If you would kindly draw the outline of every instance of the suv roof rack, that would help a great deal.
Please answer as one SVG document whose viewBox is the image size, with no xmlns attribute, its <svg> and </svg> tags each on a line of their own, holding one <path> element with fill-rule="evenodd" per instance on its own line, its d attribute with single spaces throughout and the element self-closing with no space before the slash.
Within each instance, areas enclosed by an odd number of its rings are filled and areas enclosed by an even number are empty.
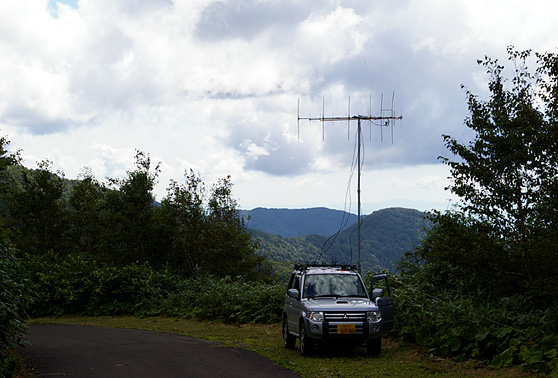
<svg viewBox="0 0 558 378">
<path fill-rule="evenodd" d="M 357 266 L 355 265 L 343 264 L 325 264 L 327 263 L 319 264 L 309 263 L 306 263 L 302 264 L 296 264 L 294 265 L 294 269 L 298 271 L 305 271 L 309 269 L 310 268 L 337 268 L 341 270 L 357 271 Z"/>
</svg>

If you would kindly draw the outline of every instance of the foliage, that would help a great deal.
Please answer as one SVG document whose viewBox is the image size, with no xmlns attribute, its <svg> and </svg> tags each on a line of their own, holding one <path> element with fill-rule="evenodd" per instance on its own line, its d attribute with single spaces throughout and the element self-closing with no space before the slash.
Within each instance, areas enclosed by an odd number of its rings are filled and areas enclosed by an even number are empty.
<svg viewBox="0 0 558 378">
<path fill-rule="evenodd" d="M 135 170 L 127 172 L 127 176 L 123 179 L 111 179 L 109 184 L 117 190 L 112 190 L 107 193 L 102 205 L 104 223 L 110 226 L 103 229 L 102 248 L 103 254 L 111 259 L 116 264 L 128 264 L 137 260 L 154 262 L 157 258 L 157 249 L 153 219 L 153 205 L 154 199 L 153 190 L 160 170 L 158 164 L 151 173 L 151 161 L 148 155 L 141 151 L 136 151 L 135 160 Z"/>
<path fill-rule="evenodd" d="M 119 267 L 80 255 L 71 255 L 64 259 L 52 254 L 41 256 L 26 256 L 26 268 L 36 296 L 32 312 L 32 316 L 59 316 L 67 314 L 97 315 L 123 315 L 150 316 L 159 315 L 218 320 L 229 322 L 279 322 L 284 291 L 283 285 L 247 281 L 240 278 L 234 280 L 229 277 L 219 278 L 212 276 L 186 278 L 168 269 L 155 270 L 147 263 L 133 263 Z"/>
<path fill-rule="evenodd" d="M 16 345 L 21 343 L 27 328 L 25 320 L 27 307 L 31 301 L 31 297 L 28 286 L 20 267 L 20 262 L 15 256 L 14 252 L 9 243 L 3 229 L 0 229 L 0 376 L 4 377 L 12 373 L 16 367 L 14 357 L 9 353 Z"/>
<path fill-rule="evenodd" d="M 558 124 L 554 109 L 557 73 L 554 67 L 558 61 L 558 55 L 539 55 L 539 67 L 536 74 L 531 74 L 525 65 L 531 51 L 516 52 L 508 48 L 509 57 L 515 67 L 511 88 L 506 88 L 506 80 L 502 75 L 504 68 L 497 60 L 486 58 L 478 63 L 486 67 L 490 80 L 488 86 L 491 94 L 489 100 L 483 102 L 467 90 L 469 113 L 465 125 L 475 132 L 475 137 L 467 146 L 444 134 L 445 146 L 459 159 L 452 161 L 447 158 L 441 158 L 450 168 L 452 179 L 449 189 L 461 198 L 461 212 L 483 222 L 490 237 L 502 240 L 507 254 L 513 258 L 520 257 L 521 266 L 516 271 L 531 280 L 538 275 L 538 269 L 546 264 L 550 257 L 558 257 L 549 237 L 556 237 L 553 226 L 556 216 L 555 204 L 558 185 Z M 558 277 L 558 270 L 553 270 L 551 274 Z"/>
<path fill-rule="evenodd" d="M 20 167 L 6 176 L 5 192 L 0 203 L 0 209 L 14 237 L 14 243 L 18 250 L 33 256 L 53 253 L 59 256 L 86 253 L 101 261 L 118 266 L 128 265 L 137 261 L 146 262 L 155 267 L 171 266 L 178 271 L 189 275 L 242 276 L 249 279 L 268 278 L 270 269 L 264 257 L 256 253 L 257 247 L 247 232 L 232 195 L 232 184 L 229 177 L 220 180 L 205 193 L 205 186 L 200 177 L 192 172 L 186 178 L 186 184 L 171 182 L 168 195 L 160 206 L 155 201 L 153 190 L 160 171 L 159 165 L 153 167 L 149 156 L 141 151 L 136 151 L 134 169 L 121 179 L 109 179 L 107 184 L 99 182 L 87 169 L 79 180 L 67 181 L 62 172 L 52 172 L 52 162 L 43 161 L 35 171 Z"/>
<path fill-rule="evenodd" d="M 14 233 L 14 242 L 19 250 L 31 251 L 37 254 L 43 254 L 53 250 L 65 250 L 67 246 L 65 237 L 68 227 L 67 211 L 62 199 L 64 188 L 63 174 L 59 172 L 52 172 L 52 163 L 46 159 L 38 164 L 39 170 L 21 170 L 21 186 L 12 185 L 4 201 L 8 214 L 7 224 Z"/>
<path fill-rule="evenodd" d="M 70 222 L 73 226 L 70 230 L 72 244 L 76 250 L 90 254 L 101 254 L 102 232 L 102 211 L 103 201 L 107 191 L 105 187 L 95 179 L 90 170 L 86 170 L 81 178 L 74 186 L 68 200 L 69 205 L 71 209 Z"/>
<path fill-rule="evenodd" d="M 269 270 L 264 257 L 256 254 L 257 246 L 250 236 L 238 211 L 238 206 L 232 195 L 232 184 L 229 177 L 220 180 L 209 189 L 209 196 L 204 184 L 199 175 L 191 171 L 185 175 L 185 183 L 172 182 L 168 190 L 169 193 L 162 202 L 160 215 L 167 230 L 171 230 L 172 245 L 169 246 L 167 261 L 170 261 L 189 275 L 214 275 L 218 277 L 223 277 L 228 275 L 241 276 L 251 279 L 268 277 Z"/>
<path fill-rule="evenodd" d="M 161 213 L 163 220 L 172 234 L 170 237 L 172 241 L 171 249 L 168 260 L 185 271 L 192 275 L 196 273 L 201 266 L 205 248 L 203 240 L 208 237 L 205 233 L 206 228 L 204 224 L 206 220 L 204 207 L 205 195 L 205 187 L 200 177 L 191 170 L 189 174 L 185 174 L 185 183 L 183 184 L 172 180 L 168 190 L 168 194 L 161 204 Z"/>
<path fill-rule="evenodd" d="M 405 272 L 392 281 L 392 286 L 397 308 L 396 329 L 399 336 L 428 348 L 432 353 L 446 357 L 455 357 L 459 360 L 470 358 L 487 361 L 495 368 L 519 364 L 531 369 L 550 374 L 558 374 L 558 354 L 556 348 L 558 344 L 558 334 L 556 326 L 558 318 L 558 306 L 541 309 L 534 307 L 531 297 L 520 294 L 503 296 L 492 294 L 492 285 L 480 285 L 472 290 L 476 277 L 456 279 L 450 284 L 446 285 L 441 284 L 434 272 L 436 268 L 430 265 L 410 264 L 403 268 Z"/>
<path fill-rule="evenodd" d="M 12 376 L 17 368 L 16 359 L 11 351 L 16 345 L 22 342 L 22 338 L 26 331 L 25 319 L 27 307 L 31 300 L 30 292 L 21 270 L 19 259 L 15 256 L 15 252 L 8 236 L 3 219 L 0 219 L 0 377 Z M 5 202 L 7 190 L 10 182 L 10 177 L 6 172 L 19 163 L 19 153 L 9 153 L 7 147 L 10 143 L 6 137 L 1 137 L 0 142 L 0 202 Z"/>
<path fill-rule="evenodd" d="M 558 131 L 557 114 L 558 54 L 537 55 L 539 67 L 533 75 L 525 66 L 531 52 L 514 52 L 511 47 L 507 52 L 515 68 L 510 87 L 503 76 L 504 66 L 488 58 L 478 62 L 488 70 L 490 98 L 484 102 L 467 90 L 469 115 L 464 124 L 475 133 L 474 139 L 466 145 L 447 135 L 443 136 L 446 147 L 457 157 L 453 160 L 441 158 L 450 168 L 452 182 L 448 188 L 462 199 L 456 210 L 429 214 L 433 227 L 422 242 L 401 263 L 401 282 L 396 291 L 400 335 L 430 348 L 432 352 L 443 355 L 487 360 L 495 367 L 519 364 L 558 377 L 558 269 L 556 265 L 558 236 L 556 229 L 556 196 L 558 188 Z"/>
<path fill-rule="evenodd" d="M 4 172 L 10 167 L 20 163 L 20 155 L 19 151 L 17 152 L 11 152 L 6 149 L 9 147 L 10 141 L 4 136 L 0 138 L 0 172 Z"/>
<path fill-rule="evenodd" d="M 0 137 L 0 196 L 3 202 L 6 200 L 6 194 L 11 183 L 11 175 L 7 172 L 14 167 L 18 165 L 21 159 L 19 153 L 19 151 L 14 153 L 7 150 L 10 142 L 5 136 Z"/>
</svg>

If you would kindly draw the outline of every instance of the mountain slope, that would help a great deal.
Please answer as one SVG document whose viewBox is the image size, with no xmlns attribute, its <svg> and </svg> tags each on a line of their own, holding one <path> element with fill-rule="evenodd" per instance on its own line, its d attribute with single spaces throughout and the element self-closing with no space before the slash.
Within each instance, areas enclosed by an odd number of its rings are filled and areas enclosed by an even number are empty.
<svg viewBox="0 0 558 378">
<path fill-rule="evenodd" d="M 388 269 L 392 271 L 396 270 L 396 264 L 406 252 L 412 250 L 413 246 L 418 244 L 430 227 L 430 223 L 425 217 L 424 213 L 414 209 L 394 208 L 378 210 L 363 218 L 361 224 L 361 263 L 364 270 Z M 324 256 L 328 260 L 340 260 L 357 263 L 358 259 L 358 248 L 357 225 L 355 224 L 346 229 L 338 236 Z"/>
<path fill-rule="evenodd" d="M 331 235 L 357 221 L 357 216 L 340 210 L 336 210 L 319 207 L 321 208 L 297 209 L 278 209 L 256 208 L 252 210 L 245 210 L 241 211 L 241 215 L 245 220 L 248 228 L 265 232 L 271 234 L 286 237 L 296 237 L 313 234 L 325 236 Z"/>
<path fill-rule="evenodd" d="M 408 251 L 418 244 L 430 225 L 424 213 L 413 209 L 391 208 L 377 211 L 363 218 L 361 224 L 361 263 L 363 272 L 385 270 L 395 271 L 397 261 Z M 357 244 L 357 224 L 353 224 L 342 231 L 329 237 L 317 235 L 309 235 L 293 238 L 287 238 L 259 231 L 251 230 L 253 238 L 260 246 L 260 252 L 272 260 L 286 262 L 290 264 L 298 262 L 313 262 L 344 263 L 357 264 L 358 259 Z"/>
</svg>

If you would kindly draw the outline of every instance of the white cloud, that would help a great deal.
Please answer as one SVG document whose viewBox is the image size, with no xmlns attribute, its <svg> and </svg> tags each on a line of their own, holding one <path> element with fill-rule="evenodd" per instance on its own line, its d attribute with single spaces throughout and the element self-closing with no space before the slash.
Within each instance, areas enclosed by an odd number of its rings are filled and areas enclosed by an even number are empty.
<svg viewBox="0 0 558 378">
<path fill-rule="evenodd" d="M 27 166 L 47 157 L 69 177 L 76 177 L 84 166 L 90 166 L 97 177 L 121 175 L 132 168 L 135 148 L 150 153 L 153 163 L 161 161 L 163 169 L 157 191 L 160 198 L 170 178 L 181 180 L 185 169 L 194 168 L 210 183 L 231 173 L 244 207 L 267 206 L 273 207 L 342 206 L 350 167 L 353 162 L 355 126 L 302 122 L 297 129 L 297 98 L 301 100 L 300 116 L 320 116 L 324 96 L 327 115 L 345 115 L 351 95 L 351 112 L 368 115 L 372 95 L 372 114 L 378 114 L 382 92 L 388 107 L 394 90 L 396 114 L 403 110 L 404 122 L 392 128 L 385 128 L 382 143 L 378 128 L 365 128 L 364 169 L 376 173 L 377 181 L 366 184 L 378 191 L 367 198 L 420 200 L 445 203 L 445 174 L 436 169 L 438 155 L 448 155 L 439 136 L 447 133 L 463 139 L 470 137 L 462 125 L 467 112 L 462 83 L 476 93 L 484 94 L 486 79 L 475 60 L 484 56 L 505 57 L 506 45 L 554 52 L 557 34 L 554 14 L 557 6 L 550 0 L 484 2 L 480 0 L 446 2 L 441 0 L 386 2 L 355 1 L 350 3 L 322 0 L 307 4 L 299 1 L 197 0 L 86 0 L 72 1 L 22 0 L 0 2 L 0 128 L 12 141 L 13 149 L 22 149 Z"/>
<path fill-rule="evenodd" d="M 297 49 L 304 52 L 305 56 L 311 59 L 313 64 L 329 65 L 359 55 L 362 51 L 364 44 L 369 37 L 368 32 L 369 29 L 364 27 L 364 18 L 356 14 L 353 9 L 339 7 L 324 15 L 316 13 L 312 14 L 303 22 L 298 26 L 298 34 Z"/>
</svg>

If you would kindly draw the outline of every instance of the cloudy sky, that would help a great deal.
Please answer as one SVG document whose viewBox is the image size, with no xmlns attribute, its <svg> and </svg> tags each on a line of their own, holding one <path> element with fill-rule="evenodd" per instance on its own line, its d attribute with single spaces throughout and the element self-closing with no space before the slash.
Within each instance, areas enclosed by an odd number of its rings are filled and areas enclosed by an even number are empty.
<svg viewBox="0 0 558 378">
<path fill-rule="evenodd" d="M 443 188 L 448 184 L 446 168 L 436 158 L 447 154 L 440 135 L 449 134 L 463 141 L 470 137 L 462 123 L 468 112 L 461 84 L 480 96 L 486 95 L 486 74 L 475 62 L 486 55 L 506 61 L 506 46 L 555 53 L 558 46 L 558 4 L 553 0 L 355 0 L 351 1 L 245 0 L 21 0 L 0 2 L 0 133 L 12 141 L 11 150 L 21 150 L 25 165 L 34 168 L 38 161 L 48 159 L 69 178 L 75 178 L 88 166 L 98 179 L 122 177 L 133 168 L 135 149 L 144 151 L 163 168 L 156 191 L 158 201 L 165 197 L 170 178 L 181 181 L 185 170 L 199 171 L 206 185 L 230 174 L 240 207 L 304 208 L 322 206 L 356 212 L 356 172 L 350 179 L 355 147 L 356 124 L 297 121 L 298 99 L 301 117 L 321 116 L 323 104 L 326 116 L 345 116 L 350 102 L 351 115 L 365 115 L 378 115 L 383 94 L 385 107 L 390 107 L 395 92 L 394 110 L 404 121 L 382 128 L 363 123 L 362 212 L 390 206 L 445 209 L 455 199 Z"/>
</svg>

